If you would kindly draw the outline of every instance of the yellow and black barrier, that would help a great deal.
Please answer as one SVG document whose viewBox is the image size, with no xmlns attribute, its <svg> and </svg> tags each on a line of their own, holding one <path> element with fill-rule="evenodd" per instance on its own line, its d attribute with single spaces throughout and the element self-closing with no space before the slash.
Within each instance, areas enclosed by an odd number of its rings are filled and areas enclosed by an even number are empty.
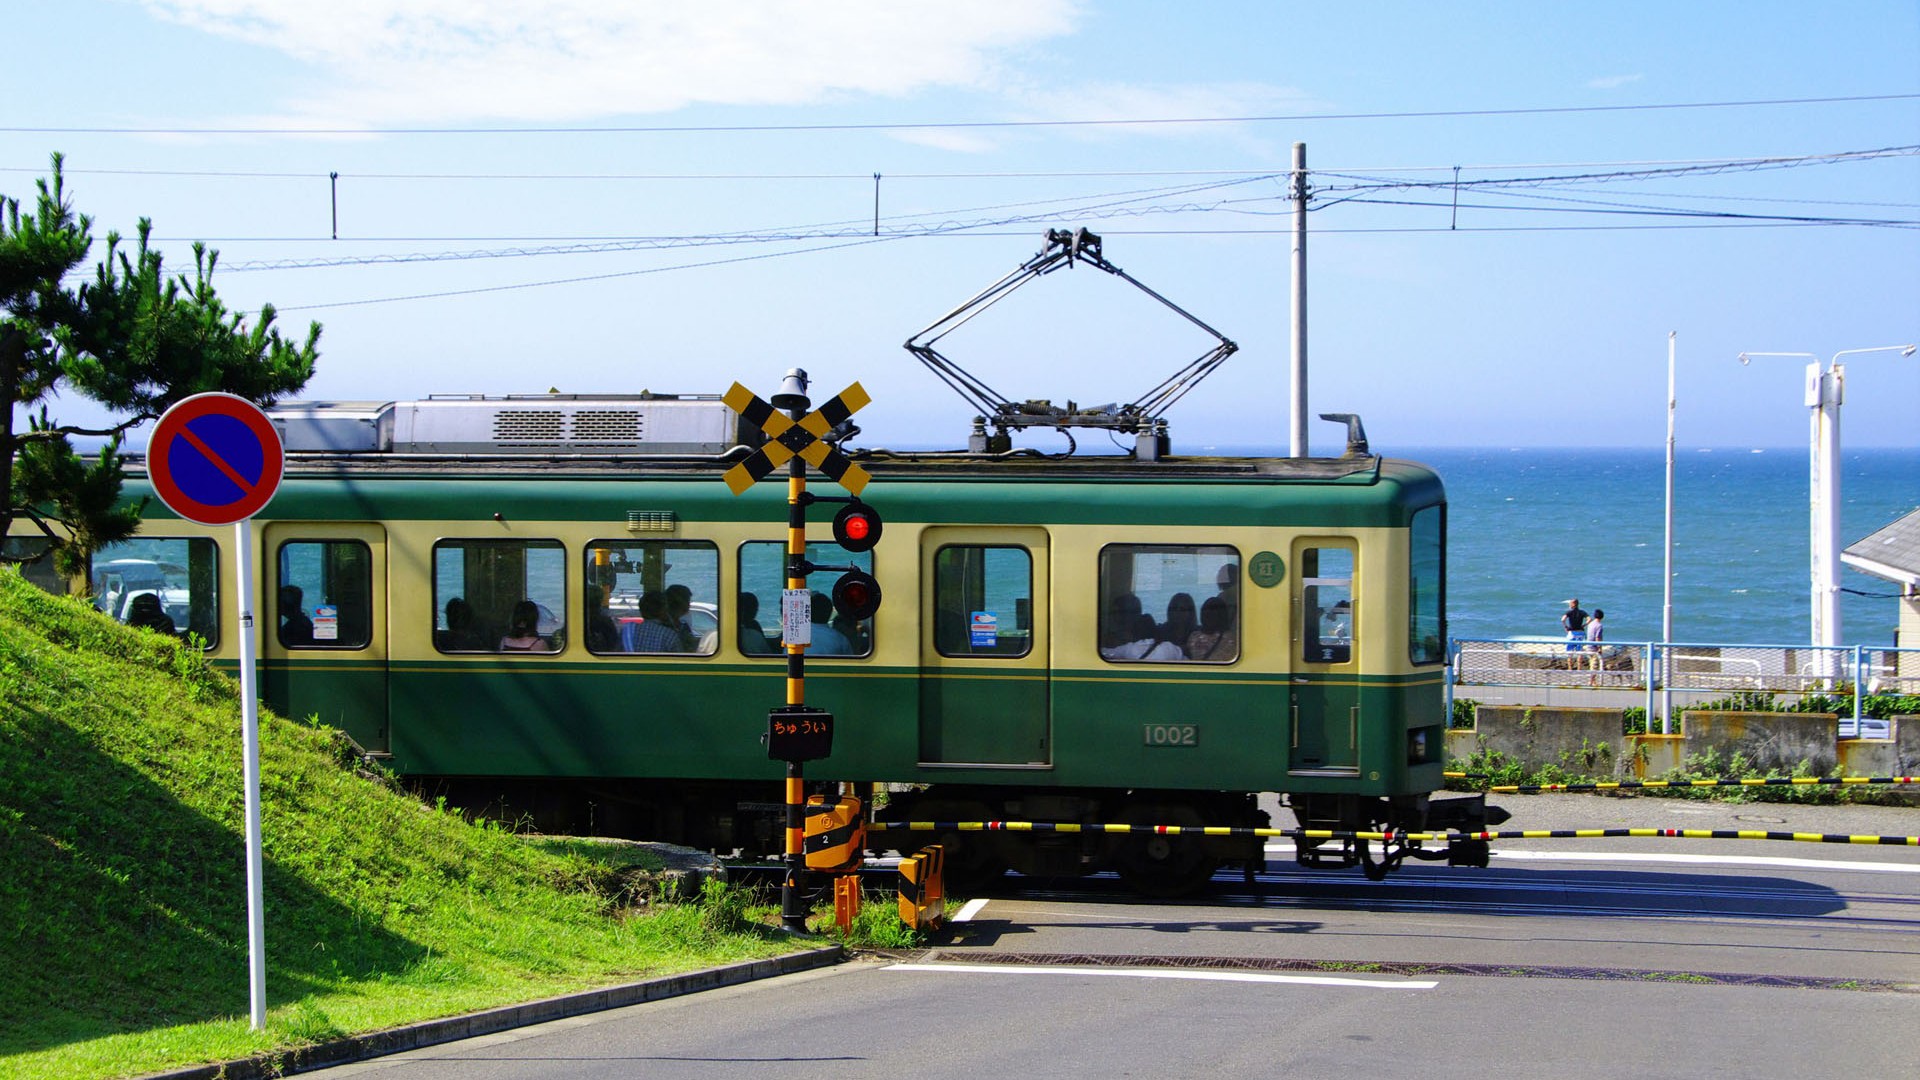
<svg viewBox="0 0 1920 1080">
<path fill-rule="evenodd" d="M 1529 785 L 1494 785 L 1479 789 L 1491 793 L 1517 793 L 1526 794 L 1651 789 L 1818 786 L 1908 785 L 1920 782 L 1920 778 L 1903 776 L 1882 777 L 1803 777 L 1719 778 L 1676 780 L 1637 780 L 1603 781 Z M 1450 779 L 1467 779 L 1484 778 L 1487 774 L 1447 772 L 1443 776 Z"/>
<path fill-rule="evenodd" d="M 1443 843 L 1513 839 L 1609 838 L 1613 837 L 1754 840 L 1920 847 L 1920 836 L 1809 833 L 1776 831 L 1634 828 L 1475 831 L 1471 832 L 1358 831 L 1132 824 L 1097 824 L 1003 821 L 965 822 L 915 822 L 871 822 L 871 832 L 1027 832 L 1135 834 L 1180 836 L 1289 838 L 1299 840 L 1332 840 L 1411 841 Z"/>
<path fill-rule="evenodd" d="M 936 843 L 900 861 L 899 867 L 898 907 L 900 919 L 910 928 L 936 930 L 944 921 L 944 848 Z"/>
<path fill-rule="evenodd" d="M 814 794 L 806 802 L 803 848 L 807 869 L 828 872 L 843 872 L 858 869 L 863 860 L 866 843 L 866 826 L 862 816 L 862 802 L 857 798 L 846 796 L 835 798 Z"/>
</svg>

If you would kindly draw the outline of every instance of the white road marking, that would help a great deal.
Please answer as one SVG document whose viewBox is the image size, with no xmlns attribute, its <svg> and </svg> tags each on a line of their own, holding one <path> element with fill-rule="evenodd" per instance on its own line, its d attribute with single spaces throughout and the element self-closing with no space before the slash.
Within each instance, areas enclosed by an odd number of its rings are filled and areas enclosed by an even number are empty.
<svg viewBox="0 0 1920 1080">
<path fill-rule="evenodd" d="M 947 921 L 954 923 L 960 923 L 969 921 L 977 915 L 989 902 L 987 898 L 976 898 L 966 903 L 959 911 Z"/>
<path fill-rule="evenodd" d="M 1920 864 L 1796 858 L 1775 856 L 1699 856 L 1670 853 L 1618 852 L 1494 851 L 1491 857 L 1504 860 L 1649 862 L 1706 865 L 1751 866 L 1901 873 L 1920 873 Z"/>
<path fill-rule="evenodd" d="M 1225 971 L 1132 969 L 1006 965 L 916 964 L 894 964 L 882 969 L 892 971 L 1029 975 L 1071 975 L 1285 984 L 1390 989 L 1431 989 L 1437 987 L 1437 981 L 1425 980 L 1390 981 L 1308 975 L 1296 975 Z"/>
<path fill-rule="evenodd" d="M 1506 860 L 1624 862 L 1655 862 L 1686 865 L 1756 866 L 1896 873 L 1920 873 L 1920 864 L 1865 861 L 1813 859 L 1778 856 L 1693 855 L 1675 853 L 1572 851 L 1494 850 L 1489 853 L 1493 859 Z M 1294 845 L 1266 845 L 1265 853 L 1293 855 Z"/>
</svg>

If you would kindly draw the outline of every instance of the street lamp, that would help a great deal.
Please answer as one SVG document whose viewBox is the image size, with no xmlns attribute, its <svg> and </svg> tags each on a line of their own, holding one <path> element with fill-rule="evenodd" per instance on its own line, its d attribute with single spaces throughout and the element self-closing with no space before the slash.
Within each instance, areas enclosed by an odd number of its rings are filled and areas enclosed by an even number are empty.
<svg viewBox="0 0 1920 1080">
<path fill-rule="evenodd" d="M 1840 505 L 1839 410 L 1844 398 L 1844 366 L 1838 362 L 1842 356 L 1895 350 L 1912 357 L 1917 346 L 1908 344 L 1845 350 L 1835 353 L 1823 368 L 1818 355 L 1804 352 L 1744 352 L 1738 357 L 1743 365 L 1758 356 L 1799 357 L 1811 359 L 1806 369 L 1805 402 L 1810 409 L 1810 585 L 1812 644 L 1831 650 L 1840 646 L 1839 569 Z M 1823 653 L 1827 661 L 1835 659 L 1834 652 Z"/>
</svg>

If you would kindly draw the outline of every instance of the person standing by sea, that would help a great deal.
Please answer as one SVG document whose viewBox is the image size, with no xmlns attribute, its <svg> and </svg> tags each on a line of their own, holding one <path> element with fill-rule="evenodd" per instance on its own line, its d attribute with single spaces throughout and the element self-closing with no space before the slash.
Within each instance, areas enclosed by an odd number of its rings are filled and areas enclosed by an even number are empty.
<svg viewBox="0 0 1920 1080">
<path fill-rule="evenodd" d="M 1586 639 L 1587 613 L 1579 607 L 1579 600 L 1575 598 L 1566 601 L 1567 611 L 1561 616 L 1561 623 L 1566 632 L 1567 648 L 1568 653 L 1579 651 Z"/>
</svg>

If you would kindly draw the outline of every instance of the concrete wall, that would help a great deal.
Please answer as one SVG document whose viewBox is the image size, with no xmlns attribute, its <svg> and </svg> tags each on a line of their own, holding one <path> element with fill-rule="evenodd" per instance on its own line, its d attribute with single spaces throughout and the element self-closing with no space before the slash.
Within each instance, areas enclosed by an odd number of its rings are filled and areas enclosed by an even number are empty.
<svg viewBox="0 0 1920 1080">
<path fill-rule="evenodd" d="M 1484 704 L 1476 707 L 1477 749 L 1497 751 L 1516 759 L 1530 772 L 1552 764 L 1583 775 L 1614 775 L 1628 763 L 1623 709 L 1613 708 L 1489 706 Z"/>
<path fill-rule="evenodd" d="M 1837 743 L 1838 717 L 1834 714 L 1764 712 L 1727 712 L 1692 710 L 1682 714 L 1687 755 L 1691 756 L 1714 752 L 1725 762 L 1738 752 L 1758 771 L 1777 769 L 1788 773 L 1804 760 L 1814 776 L 1832 773 L 1838 758 Z"/>
<path fill-rule="evenodd" d="M 1627 737 L 1629 760 L 1623 772 L 1630 773 L 1636 779 L 1658 779 L 1682 767 L 1684 762 L 1686 740 L 1684 735 L 1642 734 Z"/>
</svg>

